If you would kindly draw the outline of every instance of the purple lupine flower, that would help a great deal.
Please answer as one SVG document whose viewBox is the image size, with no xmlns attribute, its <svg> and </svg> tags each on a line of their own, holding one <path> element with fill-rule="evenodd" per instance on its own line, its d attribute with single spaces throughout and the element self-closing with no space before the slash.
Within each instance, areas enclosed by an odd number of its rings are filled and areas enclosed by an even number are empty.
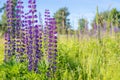
<svg viewBox="0 0 120 80">
<path fill-rule="evenodd" d="M 90 34 L 94 36 L 97 37 L 97 31 L 98 27 L 96 23 L 94 23 L 93 26 L 93 33 Z"/>
<path fill-rule="evenodd" d="M 38 70 L 38 63 L 41 59 L 43 55 L 42 52 L 41 47 L 42 49 L 42 41 L 43 35 L 42 37 L 43 31 L 43 26 L 41 22 L 39 26 L 38 23 L 36 12 L 37 12 L 36 7 L 36 0 L 29 0 L 28 3 L 29 3 L 28 8 L 30 9 L 29 12 L 24 14 L 24 10 L 23 12 L 24 6 L 22 6 L 23 2 L 22 0 L 18 0 L 17 3 L 16 9 L 16 13 L 15 14 L 12 10 L 13 7 L 11 6 L 13 5 L 12 0 L 7 0 L 7 9 L 6 7 L 7 13 L 8 30 L 7 33 L 5 35 L 5 40 L 8 42 L 4 43 L 8 45 L 4 47 L 8 50 L 5 50 L 6 55 L 11 56 L 11 54 L 16 48 L 16 54 L 16 58 L 20 58 L 23 61 L 21 58 L 21 53 L 26 53 L 28 56 L 28 69 L 29 71 L 34 70 L 36 73 Z M 57 54 L 57 30 L 56 23 L 54 18 L 50 18 L 50 14 L 49 10 L 46 10 L 45 15 L 45 22 L 44 35 L 45 47 L 45 51 L 48 56 L 49 68 L 48 70 L 52 72 L 53 74 L 56 70 L 56 64 L 57 64 L 56 60 Z M 49 71 L 50 75 L 52 74 Z M 13 33 L 10 35 L 8 34 Z M 16 18 L 15 20 L 13 19 Z M 6 61 L 6 58 L 5 59 Z"/>
<path fill-rule="evenodd" d="M 50 14 L 49 10 L 45 10 L 45 21 L 44 34 L 44 44 L 45 54 L 49 55 L 48 56 L 47 58 L 48 58 L 49 67 L 48 68 L 47 76 L 50 77 L 51 77 L 52 73 L 51 71 L 52 71 L 50 67 L 50 64 L 52 64 L 52 48 L 51 50 L 52 46 L 49 45 L 52 45 L 52 42 L 49 41 L 52 41 L 52 33 L 54 32 L 51 31 L 50 18 Z"/>
<path fill-rule="evenodd" d="M 114 32 L 116 33 L 120 31 L 120 29 L 118 27 L 114 27 Z"/>
<path fill-rule="evenodd" d="M 103 27 L 103 31 L 106 32 L 106 28 L 107 26 L 106 22 L 104 22 Z"/>
<path fill-rule="evenodd" d="M 24 9 L 23 2 L 22 0 L 18 0 L 17 2 L 16 11 L 16 22 L 15 33 L 16 37 L 15 35 L 16 41 L 16 47 L 17 45 L 16 49 L 16 53 L 19 54 L 19 60 L 16 61 L 21 61 L 22 63 L 23 59 L 23 54 L 25 50 L 26 49 L 22 46 L 24 46 L 23 42 L 24 40 L 23 41 L 24 37 L 24 32 L 23 34 L 24 31 L 23 26 L 24 28 L 23 21 L 25 20 L 22 20 L 24 15 L 22 14 L 24 14 L 23 7 Z M 18 51 L 18 49 L 19 49 L 19 50 Z"/>
<path fill-rule="evenodd" d="M 29 62 L 29 66 L 30 64 L 32 68 L 29 69 L 34 69 L 35 72 L 39 71 L 38 70 L 38 62 L 41 58 L 41 55 L 42 53 L 40 49 L 42 46 L 38 46 L 42 44 L 42 42 L 40 38 L 39 40 L 39 36 L 41 39 L 42 35 L 38 34 L 41 33 L 40 27 L 37 25 L 38 21 L 36 18 L 37 18 L 37 15 L 34 13 L 37 11 L 36 8 L 36 0 L 31 1 L 33 0 L 29 0 L 28 3 L 29 3 L 28 7 L 30 10 L 29 11 L 29 15 L 25 18 L 28 18 L 27 23 L 28 23 L 28 27 L 30 28 L 28 32 L 29 32 L 28 45 L 29 46 L 28 49 L 30 51 L 26 52 L 28 53 L 28 57 L 32 56 L 30 57 L 32 57 L 32 62 Z M 33 52 L 34 53 L 29 54 L 30 52 L 31 49 Z M 33 48 L 30 48 L 31 47 Z"/>
<path fill-rule="evenodd" d="M 28 16 L 32 16 L 30 14 L 30 12 L 26 13 L 25 14 L 25 19 L 24 24 L 26 28 L 25 27 L 26 31 L 26 36 L 25 40 L 26 44 L 26 53 L 28 56 L 28 70 L 31 71 L 32 70 L 34 65 L 33 64 L 33 29 L 32 31 L 33 27 L 33 26 L 31 22 L 31 18 Z M 33 5 L 31 4 L 32 0 L 27 1 L 29 2 L 29 5 Z"/>
<path fill-rule="evenodd" d="M 5 46 L 5 55 L 4 53 L 5 57 L 4 60 L 7 61 L 10 59 L 12 52 L 12 39 L 10 38 L 12 38 L 10 34 L 11 34 L 12 30 L 12 12 L 13 14 L 12 9 L 12 4 L 13 6 L 12 0 L 7 0 L 6 9 L 7 16 L 6 14 L 7 18 L 7 21 L 8 29 L 6 33 L 5 34 L 5 41 L 6 39 Z"/>
<path fill-rule="evenodd" d="M 45 15 L 49 15 L 47 16 L 45 16 L 45 21 L 44 34 L 44 43 L 45 41 L 44 45 L 45 49 L 45 53 L 47 54 L 48 45 L 47 47 L 48 41 L 48 33 L 49 35 L 48 30 L 48 26 L 49 22 L 50 14 L 49 10 L 45 10 Z"/>
<path fill-rule="evenodd" d="M 93 26 L 94 29 L 95 34 L 97 30 L 97 25 L 98 24 L 94 23 L 94 28 Z"/>
<path fill-rule="evenodd" d="M 53 29 L 53 46 L 54 44 L 53 49 L 54 49 L 53 52 L 53 62 L 52 69 L 54 73 L 56 70 L 56 65 L 57 61 L 56 63 L 57 51 L 57 31 L 56 22 L 54 18 L 52 19 L 53 21 L 53 25 L 52 23 Z"/>
<path fill-rule="evenodd" d="M 33 54 L 33 48 L 32 44 L 33 42 L 31 37 L 32 35 L 32 33 L 29 33 L 28 38 L 28 39 L 27 52 L 29 64 L 28 65 L 28 69 L 30 72 L 33 68 L 33 57 L 32 52 Z M 32 30 L 32 28 L 30 28 L 29 27 L 28 32 L 31 32 Z"/>
<path fill-rule="evenodd" d="M 38 69 L 38 62 L 41 58 L 42 57 L 42 53 L 40 49 L 42 48 L 42 40 L 38 38 L 43 36 L 38 34 L 42 33 L 41 32 L 40 28 L 39 30 L 40 26 L 37 25 L 33 28 L 35 28 L 34 31 L 35 43 L 34 41 L 35 53 L 36 51 L 35 56 L 34 67 L 34 71 L 36 71 L 37 73 Z"/>
<path fill-rule="evenodd" d="M 8 44 L 9 43 L 5 42 L 5 46 L 4 57 L 4 61 L 8 60 L 7 59 L 7 55 L 8 51 L 7 53 L 8 49 L 7 51 L 8 47 L 7 49 Z M 8 33 L 5 33 L 4 36 L 6 42 L 8 39 Z"/>
<path fill-rule="evenodd" d="M 49 18 L 49 14 L 48 17 L 46 13 L 50 14 L 48 13 L 50 12 L 46 12 L 49 10 L 46 10 L 45 17 L 46 21 L 45 21 L 47 28 L 45 29 L 49 29 L 45 31 L 49 31 L 48 32 L 46 36 L 48 36 L 48 50 L 47 48 L 48 56 L 48 60 L 49 66 L 47 74 L 49 74 L 49 78 L 50 77 L 55 73 L 56 69 L 56 64 L 53 63 L 56 63 L 56 59 L 57 53 L 56 55 L 57 49 L 57 30 L 56 23 L 54 18 Z"/>
</svg>

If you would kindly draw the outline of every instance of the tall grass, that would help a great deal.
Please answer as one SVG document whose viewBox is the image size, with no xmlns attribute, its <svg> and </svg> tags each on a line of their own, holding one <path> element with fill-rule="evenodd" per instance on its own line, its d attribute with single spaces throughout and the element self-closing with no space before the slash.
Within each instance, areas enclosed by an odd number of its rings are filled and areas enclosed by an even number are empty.
<svg viewBox="0 0 120 80">
<path fill-rule="evenodd" d="M 120 43 L 114 38 L 108 37 L 104 37 L 102 40 L 102 46 L 97 40 L 97 39 L 90 38 L 89 40 L 87 39 L 83 39 L 79 41 L 78 42 L 76 38 L 75 40 L 72 38 L 67 40 L 64 36 L 63 36 L 59 38 L 58 45 L 58 50 L 57 67 L 57 71 L 54 79 L 50 79 L 53 80 L 119 80 L 120 78 L 120 67 L 119 69 L 120 63 Z M 22 67 L 19 63 L 17 66 L 16 64 L 11 65 L 12 67 L 7 66 L 7 72 L 5 72 L 6 70 L 6 65 L 5 67 L 1 67 L 0 65 L 0 73 L 4 73 L 4 75 L 0 75 L 0 76 L 0 79 L 8 79 L 8 78 L 12 80 L 14 79 L 19 80 L 41 80 L 47 80 L 45 72 L 46 68 L 44 60 L 40 65 L 39 68 L 42 69 L 41 73 L 39 74 L 34 73 L 30 72 L 27 72 L 25 65 L 26 64 L 22 64 Z M 3 39 L 1 39 L 0 50 L 0 63 L 2 62 L 3 58 Z M 2 66 L 4 65 L 2 64 L 1 64 Z M 5 77 L 3 78 L 1 78 L 1 77 Z M 7 65 L 9 65 L 8 63 Z M 18 66 L 19 65 L 19 68 Z"/>
<path fill-rule="evenodd" d="M 96 39 L 91 39 L 89 40 L 85 39 L 79 42 L 69 41 L 64 42 L 61 44 L 59 44 L 60 52 L 61 50 L 60 54 L 64 57 L 66 56 L 65 60 L 67 60 L 65 64 L 67 65 L 66 71 L 67 70 L 71 71 L 69 72 L 65 72 L 68 79 L 66 80 L 75 80 L 73 79 L 82 80 L 111 80 L 109 79 L 115 80 L 119 79 L 120 75 L 120 68 L 119 70 L 120 62 L 120 45 L 119 45 L 120 43 L 117 43 L 115 39 L 111 38 L 104 38 L 103 40 L 102 38 L 103 44 L 104 45 L 100 45 Z M 71 76 L 68 76 L 69 75 Z"/>
<path fill-rule="evenodd" d="M 4 39 L 0 38 L 0 65 L 3 61 L 4 57 Z"/>
</svg>

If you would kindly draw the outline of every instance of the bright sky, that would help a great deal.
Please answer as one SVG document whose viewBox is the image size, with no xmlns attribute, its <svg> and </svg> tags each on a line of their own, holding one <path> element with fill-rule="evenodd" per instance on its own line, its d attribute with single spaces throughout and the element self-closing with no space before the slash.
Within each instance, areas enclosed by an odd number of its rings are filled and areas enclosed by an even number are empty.
<svg viewBox="0 0 120 80">
<path fill-rule="evenodd" d="M 37 11 L 42 13 L 43 16 L 44 14 L 45 9 L 49 9 L 50 10 L 52 15 L 60 8 L 62 7 L 66 7 L 64 6 L 68 7 L 68 8 L 70 12 L 71 13 L 69 17 L 71 21 L 71 25 L 75 27 L 73 28 L 77 28 L 78 20 L 78 19 L 83 17 L 84 18 L 88 19 L 89 23 L 89 27 L 90 27 L 90 23 L 93 19 L 96 11 L 96 7 L 98 4 L 99 10 L 99 11 L 103 11 L 112 9 L 113 8 L 118 8 L 116 9 L 120 10 L 120 0 L 36 0 L 37 2 Z M 0 0 L 0 7 L 2 7 L 3 3 L 7 2 L 5 1 L 7 0 Z M 23 0 L 25 5 L 26 7 L 27 5 L 27 1 L 29 0 Z M 26 11 L 29 9 L 25 8 Z M 0 17 L 1 15 L 3 13 L 0 13 Z"/>
</svg>

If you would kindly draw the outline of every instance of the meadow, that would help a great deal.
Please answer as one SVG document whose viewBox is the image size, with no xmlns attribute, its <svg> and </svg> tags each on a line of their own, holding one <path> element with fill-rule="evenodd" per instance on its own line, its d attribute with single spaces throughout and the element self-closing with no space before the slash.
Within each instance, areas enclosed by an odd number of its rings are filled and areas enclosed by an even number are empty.
<svg viewBox="0 0 120 80">
<path fill-rule="evenodd" d="M 119 38 L 109 37 L 104 37 L 102 40 L 102 44 L 99 43 L 97 39 L 93 38 L 86 39 L 86 38 L 79 40 L 71 38 L 67 39 L 63 36 L 64 37 L 60 37 L 58 41 L 58 50 L 57 55 L 58 53 L 57 62 L 57 68 L 56 72 L 52 78 L 50 79 L 47 78 L 46 76 L 46 72 L 47 68 L 46 65 L 47 65 L 44 59 L 42 61 L 39 65 L 40 73 L 30 72 L 27 69 L 27 64 L 26 62 L 22 63 L 16 62 L 14 58 L 10 61 L 6 63 L 3 62 L 4 54 L 4 39 L 0 39 L 0 80 L 118 80 L 120 79 L 120 67 L 119 69 L 120 63 L 120 43 Z"/>
<path fill-rule="evenodd" d="M 44 19 L 42 19 L 41 13 L 37 10 L 36 6 L 37 6 L 36 2 L 38 1 L 34 0 L 28 0 L 28 11 L 26 12 L 25 10 L 26 8 L 24 4 L 23 5 L 24 1 L 20 0 L 8 0 L 3 8 L 7 8 L 6 9 L 4 13 L 4 16 L 2 16 L 2 23 L 0 24 L 1 28 L 0 29 L 0 33 L 4 35 L 4 38 L 0 38 L 0 80 L 119 80 L 120 78 L 120 67 L 119 69 L 120 63 L 120 26 L 119 21 L 120 17 L 119 12 L 115 9 L 113 9 L 109 12 L 105 13 L 106 18 L 105 16 L 98 12 L 98 8 L 97 6 L 95 18 L 91 24 L 91 29 L 89 29 L 88 23 L 89 23 L 86 19 L 82 18 L 78 20 L 78 29 L 75 29 L 71 27 L 76 27 L 70 24 L 70 19 L 66 18 L 70 13 L 66 7 L 62 8 L 59 9 L 54 15 L 55 16 L 51 16 L 49 9 L 45 9 L 44 15 Z M 38 14 L 37 12 L 39 12 L 39 16 Z"/>
</svg>

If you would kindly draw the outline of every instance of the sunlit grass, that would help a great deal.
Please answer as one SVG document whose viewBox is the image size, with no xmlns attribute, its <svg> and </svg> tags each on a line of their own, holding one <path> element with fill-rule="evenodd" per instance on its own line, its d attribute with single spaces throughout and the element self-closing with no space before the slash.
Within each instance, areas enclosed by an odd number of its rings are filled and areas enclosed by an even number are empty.
<svg viewBox="0 0 120 80">
<path fill-rule="evenodd" d="M 56 78 L 53 80 L 119 80 L 120 76 L 120 67 L 119 69 L 120 63 L 120 45 L 119 40 L 117 40 L 114 38 L 106 37 L 102 39 L 102 44 L 99 44 L 98 40 L 94 38 L 95 39 L 91 38 L 87 39 L 88 38 L 81 39 L 80 41 L 76 41 L 79 39 L 75 39 L 72 37 L 67 40 L 65 36 L 61 36 L 59 39 L 58 44 L 58 56 Z M 22 79 L 31 80 L 35 78 L 36 78 L 36 80 L 42 79 L 43 80 L 47 79 L 45 78 L 46 74 L 43 73 L 38 75 L 39 74 L 37 74 L 26 72 L 24 74 L 22 73 L 22 77 L 17 78 L 19 74 L 21 74 L 19 71 L 26 71 L 26 65 L 19 67 L 16 66 L 18 65 L 13 65 L 15 66 L 11 66 L 10 69 L 14 71 L 15 72 L 9 71 L 9 65 L 7 68 L 8 68 L 9 76 L 11 79 Z M 4 40 L 2 39 L 0 39 L 1 40 L 0 45 L 0 63 L 1 63 L 3 59 L 4 43 L 3 45 Z M 40 68 L 44 70 L 41 71 L 45 72 L 44 69 L 45 69 L 43 65 L 42 67 Z M 41 64 L 44 65 L 44 64 L 45 63 Z M 5 71 L 7 70 L 5 69 L 4 69 Z M 20 70 L 23 69 L 25 70 Z M 3 72 L 5 73 L 4 70 Z M 6 75 L 8 74 L 7 72 Z M 6 77 L 5 79 L 7 79 Z"/>
<path fill-rule="evenodd" d="M 1 39 L 0 37 L 0 63 L 2 63 L 3 62 L 4 54 L 3 55 L 4 51 L 4 39 Z"/>
<path fill-rule="evenodd" d="M 116 39 L 108 37 L 104 37 L 106 38 L 102 39 L 102 44 L 98 44 L 100 43 L 96 40 L 98 39 L 93 39 L 87 40 L 89 39 L 84 39 L 78 42 L 77 40 L 70 40 L 72 39 L 64 40 L 65 38 L 60 39 L 61 42 L 62 40 L 62 45 L 60 42 L 59 47 L 61 52 L 59 53 L 65 57 L 65 55 L 67 60 L 66 63 L 69 68 L 70 69 L 66 69 L 63 76 L 65 76 L 66 80 L 73 80 L 77 77 L 78 80 L 111 80 L 118 80 L 120 76 L 120 67 L 119 69 L 120 63 L 120 43 L 117 42 Z"/>
</svg>

